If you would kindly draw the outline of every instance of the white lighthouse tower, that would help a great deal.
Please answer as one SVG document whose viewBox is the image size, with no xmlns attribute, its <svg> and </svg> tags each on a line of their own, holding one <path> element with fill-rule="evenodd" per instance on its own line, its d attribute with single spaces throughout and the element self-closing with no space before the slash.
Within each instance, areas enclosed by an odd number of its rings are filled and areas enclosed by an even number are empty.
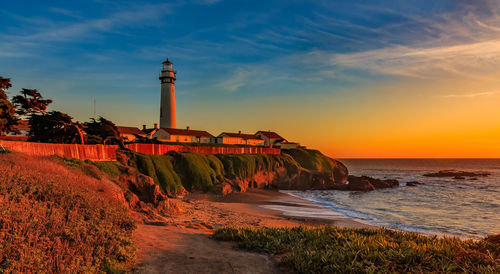
<svg viewBox="0 0 500 274">
<path fill-rule="evenodd" d="M 160 128 L 176 128 L 176 122 L 175 99 L 175 87 L 174 82 L 176 79 L 176 73 L 172 67 L 172 61 L 171 63 L 168 58 L 162 63 L 162 70 L 159 78 L 161 82 L 161 95 L 160 118 Z"/>
</svg>

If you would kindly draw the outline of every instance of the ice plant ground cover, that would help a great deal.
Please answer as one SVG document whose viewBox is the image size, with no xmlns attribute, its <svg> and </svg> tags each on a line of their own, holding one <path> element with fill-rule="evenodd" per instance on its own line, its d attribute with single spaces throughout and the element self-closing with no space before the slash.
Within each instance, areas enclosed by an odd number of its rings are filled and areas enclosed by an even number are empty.
<svg viewBox="0 0 500 274">
<path fill-rule="evenodd" d="M 110 181 L 96 179 L 86 175 L 77 169 L 66 166 L 57 159 L 44 157 L 31 157 L 20 154 L 11 153 L 0 155 L 0 272 L 67 273 L 104 271 L 109 272 L 125 269 L 134 263 L 135 251 L 130 237 L 135 225 L 121 199 L 119 187 Z"/>
<path fill-rule="evenodd" d="M 425 236 L 415 233 L 402 232 L 383 229 L 365 229 L 341 228 L 326 226 L 313 228 L 302 226 L 294 228 L 236 228 L 232 227 L 217 229 L 214 234 L 215 239 L 227 241 L 235 241 L 242 248 L 277 255 L 281 265 L 290 268 L 299 273 L 387 273 L 391 272 L 410 273 L 447 272 L 500 273 L 500 235 L 491 236 L 480 241 L 466 241 L 455 238 L 441 238 Z"/>
</svg>

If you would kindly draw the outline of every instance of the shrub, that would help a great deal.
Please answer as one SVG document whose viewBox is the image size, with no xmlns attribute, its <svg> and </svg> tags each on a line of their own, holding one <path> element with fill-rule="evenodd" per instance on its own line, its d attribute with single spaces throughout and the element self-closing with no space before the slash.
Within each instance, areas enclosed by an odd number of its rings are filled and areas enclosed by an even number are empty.
<svg viewBox="0 0 500 274">
<path fill-rule="evenodd" d="M 130 238 L 135 225 L 127 210 L 116 196 L 116 186 L 87 176 L 77 169 L 69 169 L 56 161 L 40 157 L 30 157 L 20 154 L 10 154 L 0 156 L 0 272 L 70 273 L 79 272 L 95 272 L 125 269 L 133 263 L 136 251 Z"/>
<path fill-rule="evenodd" d="M 121 173 L 119 167 L 120 163 L 113 161 L 100 161 L 96 162 L 90 161 L 85 161 L 95 166 L 102 172 L 108 175 L 112 178 L 114 178 L 118 177 Z"/>
<path fill-rule="evenodd" d="M 179 176 L 185 188 L 190 191 L 196 190 L 209 191 L 215 183 L 223 177 L 223 168 L 222 164 L 218 158 L 212 155 L 193 153 L 178 153 L 175 158 L 174 169 Z"/>
<path fill-rule="evenodd" d="M 138 171 L 148 176 L 152 177 L 155 183 L 159 185 L 162 190 L 166 193 L 170 194 L 174 194 L 179 192 L 183 190 L 183 185 L 179 176 L 175 171 L 173 166 L 170 160 L 170 156 L 164 155 L 149 155 L 133 152 L 131 152 L 131 165 L 137 168 Z"/>
<path fill-rule="evenodd" d="M 332 172 L 337 165 L 334 160 L 324 155 L 318 150 L 302 149 L 282 149 L 282 154 L 286 155 L 290 155 L 298 164 L 304 168 L 313 171 Z"/>
<path fill-rule="evenodd" d="M 280 255 L 280 264 L 291 268 L 299 273 L 405 273 L 452 272 L 495 273 L 500 271 L 500 255 L 499 244 L 488 240 L 484 240 L 477 242 L 471 240 L 465 241 L 455 238 L 441 238 L 425 236 L 415 233 L 401 232 L 384 229 L 366 229 L 340 228 L 329 226 L 310 228 L 302 226 L 293 228 L 223 228 L 215 231 L 214 236 L 217 240 L 236 241 L 240 248 L 273 254 Z"/>
</svg>

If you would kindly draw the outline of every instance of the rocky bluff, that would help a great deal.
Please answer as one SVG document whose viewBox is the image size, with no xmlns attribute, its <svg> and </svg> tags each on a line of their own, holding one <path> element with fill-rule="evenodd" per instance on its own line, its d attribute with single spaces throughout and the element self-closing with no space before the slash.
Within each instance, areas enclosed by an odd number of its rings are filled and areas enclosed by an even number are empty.
<svg viewBox="0 0 500 274">
<path fill-rule="evenodd" d="M 347 183 L 349 177 L 347 167 L 340 162 L 324 155 L 317 150 L 299 149 L 283 150 L 281 155 L 248 154 L 242 155 L 215 155 L 192 153 L 178 153 L 172 152 L 165 155 L 148 155 L 127 151 L 118 152 L 118 160 L 125 165 L 136 168 L 139 172 L 152 178 L 155 183 L 165 194 L 174 196 L 189 191 L 208 191 L 223 194 L 234 192 L 243 192 L 252 188 L 260 188 L 290 190 L 326 190 L 330 189 L 343 190 L 360 190 L 365 191 L 385 187 L 391 187 L 395 185 L 371 181 L 369 187 L 361 186 L 368 176 L 361 181 Z"/>
</svg>

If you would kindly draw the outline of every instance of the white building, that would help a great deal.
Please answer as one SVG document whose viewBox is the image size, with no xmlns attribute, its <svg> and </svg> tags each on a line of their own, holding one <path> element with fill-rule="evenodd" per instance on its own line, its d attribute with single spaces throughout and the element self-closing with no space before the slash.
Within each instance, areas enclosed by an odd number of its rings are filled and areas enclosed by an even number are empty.
<svg viewBox="0 0 500 274">
<path fill-rule="evenodd" d="M 132 142 L 141 137 L 145 138 L 146 136 L 146 134 L 138 128 L 136 127 L 117 126 L 117 129 L 121 138 L 123 138 L 123 141 L 128 142 Z"/>
<path fill-rule="evenodd" d="M 194 143 L 212 143 L 215 137 L 209 133 L 205 131 L 197 130 L 192 130 L 188 127 L 185 129 L 165 128 L 161 128 L 156 131 L 151 137 L 160 141 L 169 142 Z"/>
<path fill-rule="evenodd" d="M 267 146 L 281 146 L 279 145 L 283 142 L 286 142 L 286 139 L 285 139 L 278 134 L 274 132 L 268 131 L 258 131 L 255 135 L 259 137 L 264 140 L 264 145 Z"/>
<path fill-rule="evenodd" d="M 264 140 L 257 136 L 253 134 L 247 134 L 241 133 L 241 131 L 237 132 L 239 133 L 234 133 L 224 132 L 217 136 L 217 143 L 220 144 L 233 144 L 242 145 L 263 146 L 264 144 Z"/>
</svg>

